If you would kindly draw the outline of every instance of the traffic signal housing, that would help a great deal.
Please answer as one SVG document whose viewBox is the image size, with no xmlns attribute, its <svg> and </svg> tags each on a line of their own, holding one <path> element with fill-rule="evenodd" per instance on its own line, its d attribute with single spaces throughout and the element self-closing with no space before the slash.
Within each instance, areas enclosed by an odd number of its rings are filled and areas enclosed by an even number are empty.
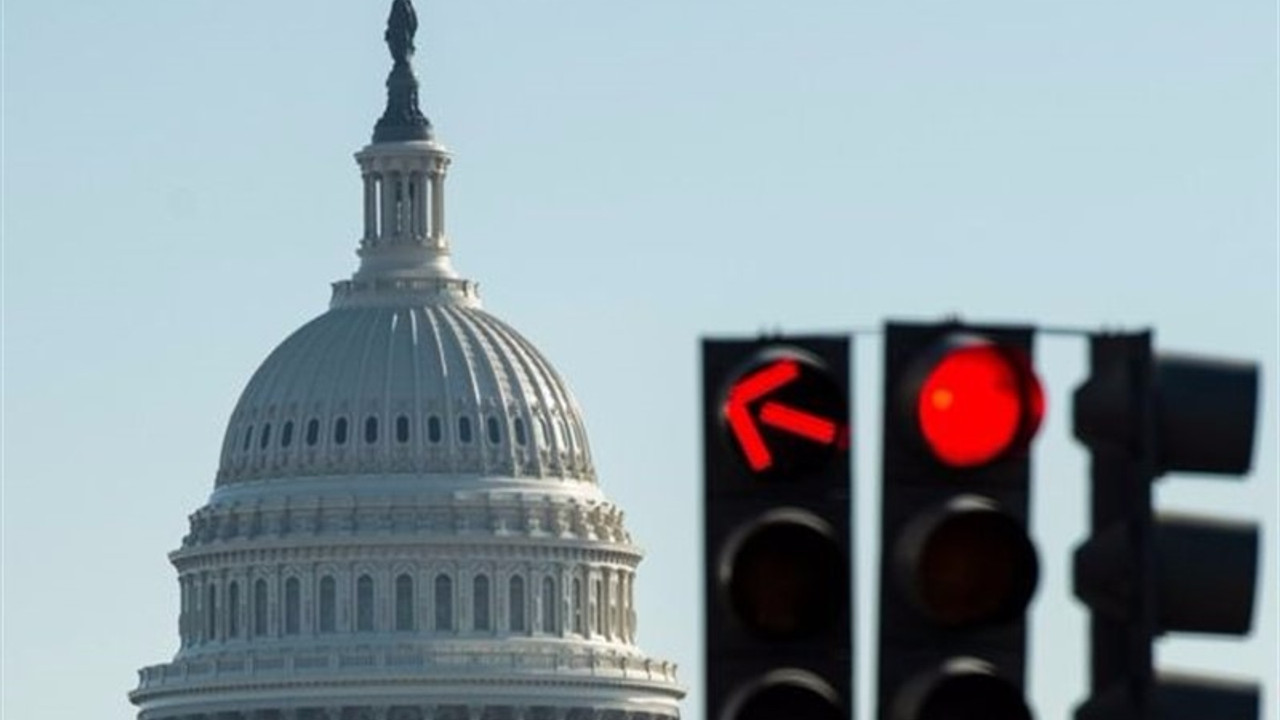
<svg viewBox="0 0 1280 720">
<path fill-rule="evenodd" d="M 825 336 L 702 341 L 704 469 L 704 575 L 707 720 L 850 720 L 853 711 L 850 538 L 849 338 Z"/>
<path fill-rule="evenodd" d="M 1077 710 L 1076 720 L 1256 720 L 1260 711 L 1257 685 L 1192 676 L 1160 676 L 1154 671 L 1152 642 L 1168 630 L 1245 635 L 1252 623 L 1258 556 L 1258 530 L 1256 524 L 1185 515 L 1155 515 L 1152 504 L 1152 483 L 1165 472 L 1186 471 L 1228 475 L 1247 474 L 1252 461 L 1258 386 L 1257 364 L 1154 353 L 1150 332 L 1093 335 L 1090 339 L 1090 375 L 1074 395 L 1074 432 L 1091 454 L 1091 534 L 1074 555 L 1075 593 L 1090 609 L 1091 697 Z"/>
<path fill-rule="evenodd" d="M 957 323 L 914 324 L 890 322 L 885 331 L 879 641 L 878 646 L 878 719 L 890 720 L 1028 720 L 1032 715 L 1024 697 L 1026 612 L 1039 576 L 1037 555 L 1027 530 L 1030 483 L 1029 447 L 1044 414 L 1044 396 L 1032 365 L 1033 331 L 1028 327 L 974 326 Z"/>
</svg>

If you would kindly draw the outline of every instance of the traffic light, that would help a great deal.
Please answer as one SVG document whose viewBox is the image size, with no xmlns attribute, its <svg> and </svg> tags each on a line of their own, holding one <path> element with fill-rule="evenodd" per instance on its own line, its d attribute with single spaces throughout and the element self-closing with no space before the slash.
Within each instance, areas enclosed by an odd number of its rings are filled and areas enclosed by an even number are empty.
<svg viewBox="0 0 1280 720">
<path fill-rule="evenodd" d="M 849 342 L 847 337 L 799 337 L 749 340 L 704 340 L 702 346 L 705 495 L 704 541 L 707 720 L 849 720 L 853 709 L 850 592 Z"/>
<path fill-rule="evenodd" d="M 1260 711 L 1257 686 L 1189 676 L 1157 676 L 1153 668 L 1152 643 L 1157 636 L 1168 631 L 1246 634 L 1251 625 L 1258 556 L 1257 525 L 1190 516 L 1152 516 L 1152 484 L 1158 476 L 1174 470 L 1241 476 L 1251 465 L 1259 374 L 1255 364 L 1153 354 L 1150 332 L 1092 336 L 1090 375 L 1074 396 L 1074 433 L 1091 452 L 1091 534 L 1074 555 L 1075 594 L 1091 609 L 1091 697 L 1077 710 L 1076 720 L 1256 720 Z"/>
<path fill-rule="evenodd" d="M 887 323 L 885 333 L 881 567 L 878 655 L 878 719 L 883 720 L 1028 720 L 1031 716 L 1024 694 L 1026 610 L 1038 582 L 1038 560 L 1027 530 L 1030 475 L 1028 448 L 1044 414 L 1043 392 L 1032 366 L 1033 330 L 1023 327 L 979 327 L 952 322 L 936 324 Z"/>
</svg>

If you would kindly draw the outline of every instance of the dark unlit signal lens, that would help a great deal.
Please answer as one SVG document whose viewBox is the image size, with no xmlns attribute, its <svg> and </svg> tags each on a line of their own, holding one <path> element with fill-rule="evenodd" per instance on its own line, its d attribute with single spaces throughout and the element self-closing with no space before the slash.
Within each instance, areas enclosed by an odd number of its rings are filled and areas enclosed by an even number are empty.
<svg viewBox="0 0 1280 720">
<path fill-rule="evenodd" d="M 961 496 L 937 511 L 920 518 L 906 529 L 898 549 L 899 575 L 904 591 L 920 611 L 933 622 L 946 627 L 971 627 L 1006 621 L 1022 613 L 1034 592 L 1038 579 L 1038 563 L 1034 547 L 1019 523 L 989 500 L 974 496 Z"/>
<path fill-rule="evenodd" d="M 847 604 L 848 577 L 845 559 L 829 528 L 815 518 L 800 511 L 783 511 L 752 526 L 730 550 L 724 569 L 724 581 L 730 606 L 741 624 L 751 633 L 773 640 L 801 639 L 831 630 Z"/>
<path fill-rule="evenodd" d="M 966 673 L 943 677 L 932 687 L 913 715 L 902 716 L 901 720 L 1031 720 L 1031 714 L 1022 697 L 1021 691 L 1006 680 L 989 674 L 977 673 Z"/>
<path fill-rule="evenodd" d="M 805 672 L 792 670 L 783 670 L 772 673 L 734 699 L 729 705 L 724 720 L 847 720 L 848 716 L 836 692 L 819 679 Z"/>
</svg>

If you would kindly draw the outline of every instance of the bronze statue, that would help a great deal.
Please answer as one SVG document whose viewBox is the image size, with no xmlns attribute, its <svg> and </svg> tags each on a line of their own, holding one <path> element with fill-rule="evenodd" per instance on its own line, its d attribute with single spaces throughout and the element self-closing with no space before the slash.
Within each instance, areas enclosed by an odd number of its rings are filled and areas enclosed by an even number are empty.
<svg viewBox="0 0 1280 720">
<path fill-rule="evenodd" d="M 415 51 L 413 39 L 417 29 L 417 21 L 416 14 L 410 0 L 394 0 L 388 20 L 387 28 L 384 37 L 389 47 L 393 59 L 396 64 L 407 63 Z"/>
<path fill-rule="evenodd" d="M 393 0 L 384 37 L 393 59 L 393 65 L 386 82 L 387 92 L 387 106 L 382 116 L 375 125 L 374 142 L 391 142 L 430 139 L 432 134 L 430 121 L 423 115 L 419 107 L 418 92 L 418 81 L 414 75 L 410 60 L 415 51 L 414 39 L 417 29 L 417 18 L 411 0 Z"/>
</svg>

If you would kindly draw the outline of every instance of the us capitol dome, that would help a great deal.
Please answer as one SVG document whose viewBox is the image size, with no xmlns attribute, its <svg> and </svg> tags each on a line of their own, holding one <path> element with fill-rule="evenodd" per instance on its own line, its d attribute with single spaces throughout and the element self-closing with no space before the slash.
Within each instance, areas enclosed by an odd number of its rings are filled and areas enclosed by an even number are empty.
<svg viewBox="0 0 1280 720">
<path fill-rule="evenodd" d="M 410 0 L 394 0 L 385 36 L 393 59 L 387 105 L 369 144 L 355 155 L 363 177 L 363 227 L 357 272 L 334 285 L 329 310 L 285 338 L 250 379 L 229 420 L 213 491 L 206 505 L 190 516 L 190 531 L 170 556 L 180 584 L 179 648 L 172 661 L 140 669 L 140 685 L 129 694 L 142 720 L 659 720 L 679 717 L 680 689 L 673 664 L 646 656 L 635 644 L 634 581 L 642 554 L 597 482 L 581 412 L 563 379 L 530 341 L 483 309 L 476 284 L 454 272 L 445 225 L 444 184 L 451 157 L 418 107 L 418 83 L 410 65 L 417 22 Z"/>
</svg>

